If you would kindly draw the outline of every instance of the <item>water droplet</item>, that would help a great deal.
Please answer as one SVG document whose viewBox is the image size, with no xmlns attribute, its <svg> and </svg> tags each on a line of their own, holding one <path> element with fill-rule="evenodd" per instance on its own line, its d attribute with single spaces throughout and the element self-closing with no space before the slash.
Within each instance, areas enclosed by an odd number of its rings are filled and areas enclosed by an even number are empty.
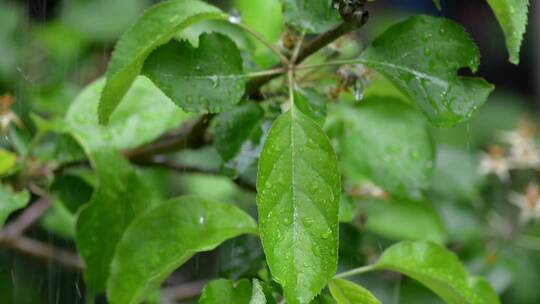
<svg viewBox="0 0 540 304">
<path fill-rule="evenodd" d="M 229 16 L 228 21 L 229 19 L 229 22 L 234 24 L 238 24 L 242 22 L 242 18 L 240 13 L 236 10 L 233 10 Z"/>
<path fill-rule="evenodd" d="M 310 186 L 310 192 L 311 194 L 315 194 L 317 192 L 318 188 L 318 187 L 317 183 L 313 182 Z"/>
<path fill-rule="evenodd" d="M 325 240 L 329 238 L 331 234 L 331 230 L 329 229 L 320 236 Z"/>
<path fill-rule="evenodd" d="M 424 48 L 424 55 L 426 56 L 430 56 L 432 54 L 431 49 L 427 48 Z"/>
<path fill-rule="evenodd" d="M 200 216 L 198 220 L 199 225 L 200 224 L 204 224 L 206 219 L 205 218 L 204 216 Z"/>
<path fill-rule="evenodd" d="M 314 219 L 310 217 L 305 217 L 307 218 L 303 218 L 302 221 L 303 225 L 307 228 L 311 227 L 314 223 L 315 221 Z"/>
<path fill-rule="evenodd" d="M 354 97 L 356 101 L 362 101 L 364 97 L 364 93 L 365 87 L 364 81 L 362 79 L 358 79 L 355 84 L 354 87 Z"/>
<path fill-rule="evenodd" d="M 212 86 L 213 88 L 217 88 L 220 84 L 220 78 L 216 75 L 214 75 L 210 77 L 211 83 L 212 81 Z"/>
</svg>

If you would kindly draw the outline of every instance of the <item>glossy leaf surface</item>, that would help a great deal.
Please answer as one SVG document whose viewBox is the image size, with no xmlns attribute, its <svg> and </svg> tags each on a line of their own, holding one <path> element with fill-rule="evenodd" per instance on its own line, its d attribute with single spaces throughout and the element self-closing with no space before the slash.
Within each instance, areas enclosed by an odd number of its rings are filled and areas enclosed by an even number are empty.
<svg viewBox="0 0 540 304">
<path fill-rule="evenodd" d="M 338 216 L 341 187 L 339 170 L 336 156 L 326 135 L 314 121 L 294 107 L 290 111 L 281 115 L 273 124 L 260 157 L 257 184 L 257 202 L 259 211 L 260 233 L 264 249 L 271 272 L 277 282 L 283 286 L 288 303 L 307 303 L 319 293 L 336 271 L 338 232 Z"/>
<path fill-rule="evenodd" d="M 162 204 L 134 220 L 125 233 L 118 245 L 111 267 L 111 276 L 108 282 L 107 293 L 111 304 L 127 304 L 138 303 L 144 299 L 147 293 L 159 287 L 162 282 L 177 268 L 198 252 L 212 250 L 226 240 L 245 233 L 257 233 L 256 223 L 251 217 L 235 206 L 194 196 L 189 196 L 171 200 Z M 251 287 L 248 291 L 248 299 L 251 294 Z"/>
<path fill-rule="evenodd" d="M 332 1 L 324 0 L 319 0 L 315 1 L 311 0 L 281 0 L 283 7 L 285 21 L 301 31 L 305 31 L 313 33 L 319 33 L 327 30 L 336 25 L 341 19 L 337 10 L 332 5 Z"/>
<path fill-rule="evenodd" d="M 195 22 L 205 19 L 223 18 L 223 14 L 215 7 L 198 0 L 174 0 L 160 3 L 147 10 L 127 32 L 121 37 L 116 46 L 107 70 L 107 81 L 102 93 L 99 105 L 99 121 L 103 123 L 108 122 L 110 116 L 119 104 L 139 73 L 147 56 L 157 47 L 167 42 L 177 33 Z"/>
<path fill-rule="evenodd" d="M 393 26 L 373 41 L 371 45 L 361 56 L 365 64 L 381 73 L 387 77 L 413 100 L 434 124 L 440 127 L 450 127 L 468 119 L 478 107 L 484 104 L 493 87 L 483 79 L 459 76 L 457 71 L 461 68 L 466 67 L 476 73 L 480 60 L 480 54 L 477 47 L 462 27 L 447 19 L 425 16 L 416 16 Z"/>
<path fill-rule="evenodd" d="M 244 92 L 245 81 L 243 75 L 242 60 L 239 50 L 231 39 L 221 34 L 213 33 L 200 35 L 198 48 L 193 47 L 188 41 L 172 41 L 160 47 L 150 55 L 144 65 L 142 73 L 147 76 L 168 96 L 179 106 L 189 112 L 202 113 L 216 113 L 229 108 L 239 102 Z"/>
</svg>

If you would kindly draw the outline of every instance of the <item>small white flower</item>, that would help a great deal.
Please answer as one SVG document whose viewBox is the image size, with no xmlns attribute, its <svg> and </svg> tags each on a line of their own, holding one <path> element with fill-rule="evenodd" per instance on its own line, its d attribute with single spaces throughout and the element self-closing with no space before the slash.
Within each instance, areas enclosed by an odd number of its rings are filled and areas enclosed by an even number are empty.
<svg viewBox="0 0 540 304">
<path fill-rule="evenodd" d="M 510 155 L 509 158 L 513 168 L 519 169 L 540 168 L 540 151 L 535 146 L 533 142 L 527 142 L 529 143 L 524 143 L 519 146 L 513 146 L 510 151 Z"/>
<path fill-rule="evenodd" d="M 510 164 L 508 160 L 504 155 L 504 150 L 500 146 L 494 145 L 489 148 L 489 152 L 483 154 L 480 164 L 480 172 L 485 175 L 492 174 L 496 175 L 501 181 L 508 181 L 510 176 L 509 173 L 510 168 Z"/>
<path fill-rule="evenodd" d="M 524 193 L 518 193 L 514 192 L 510 193 L 508 198 L 511 203 L 516 206 L 520 208 L 520 219 L 522 223 L 527 223 L 532 220 L 536 220 L 540 219 L 540 190 L 539 186 L 535 183 L 530 183 L 527 187 Z"/>
</svg>

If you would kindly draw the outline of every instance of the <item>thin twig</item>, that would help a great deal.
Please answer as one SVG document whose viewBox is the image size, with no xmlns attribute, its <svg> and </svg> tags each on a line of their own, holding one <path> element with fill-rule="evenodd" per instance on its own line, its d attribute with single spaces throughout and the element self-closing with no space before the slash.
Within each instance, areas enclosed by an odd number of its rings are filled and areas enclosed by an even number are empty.
<svg viewBox="0 0 540 304">
<path fill-rule="evenodd" d="M 161 294 L 163 297 L 166 303 L 182 301 L 192 299 L 200 295 L 207 281 L 197 281 L 195 282 L 191 282 L 184 284 L 178 286 L 166 287 L 161 290 Z"/>
<path fill-rule="evenodd" d="M 335 278 L 343 278 L 352 276 L 365 273 L 372 271 L 376 269 L 376 265 L 375 265 L 371 264 L 373 265 L 368 265 L 347 271 L 336 275 Z"/>
<path fill-rule="evenodd" d="M 289 62 L 289 59 L 285 56 L 283 54 L 281 50 L 280 50 L 263 36 L 255 30 L 246 25 L 242 23 L 233 23 L 238 26 L 244 30 L 262 43 L 270 49 L 275 55 L 279 57 L 282 62 L 283 66 L 287 66 Z"/>
<path fill-rule="evenodd" d="M 15 220 L 11 222 L 5 227 L 3 232 L 11 237 L 16 237 L 20 235 L 38 220 L 39 220 L 44 213 L 51 207 L 52 203 L 49 198 L 42 197 L 30 206 L 23 211 Z"/>
</svg>

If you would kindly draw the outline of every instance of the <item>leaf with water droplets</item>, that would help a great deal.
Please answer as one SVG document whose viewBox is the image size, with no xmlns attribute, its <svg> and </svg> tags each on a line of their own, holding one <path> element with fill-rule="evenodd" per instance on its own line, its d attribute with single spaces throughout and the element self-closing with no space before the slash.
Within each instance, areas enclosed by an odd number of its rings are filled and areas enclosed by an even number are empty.
<svg viewBox="0 0 540 304">
<path fill-rule="evenodd" d="M 325 97 L 320 94 L 315 90 L 310 88 L 303 88 L 295 91 L 295 105 L 305 114 L 316 122 L 322 127 L 324 125 L 326 118 L 326 105 L 327 101 Z"/>
<path fill-rule="evenodd" d="M 234 42 L 226 36 L 218 33 L 202 34 L 199 39 L 199 47 L 195 48 L 188 41 L 172 41 L 158 48 L 149 56 L 144 65 L 142 73 L 147 76 L 168 96 L 178 105 L 187 111 L 198 113 L 216 113 L 232 107 L 239 102 L 244 93 L 245 83 L 240 52 Z"/>
<path fill-rule="evenodd" d="M 288 304 L 307 303 L 317 295 L 335 273 L 337 262 L 338 228 L 338 215 L 341 189 L 340 176 L 337 159 L 329 140 L 318 124 L 293 105 L 290 111 L 281 115 L 273 124 L 260 157 L 257 181 L 257 200 L 260 223 L 260 233 L 268 264 L 275 280 L 283 286 Z"/>
<path fill-rule="evenodd" d="M 417 199 L 423 197 L 422 192 L 428 188 L 432 172 L 435 153 L 433 144 L 426 120 L 419 112 L 395 98 L 370 96 L 361 104 L 355 107 L 347 105 L 335 105 L 330 108 L 330 115 L 335 119 L 342 121 L 344 127 L 342 133 L 338 138 L 340 143 L 340 154 L 343 167 L 346 174 L 351 180 L 361 177 L 366 177 L 396 196 Z"/>
<path fill-rule="evenodd" d="M 381 302 L 370 292 L 368 290 L 357 284 L 346 280 L 336 278 L 330 281 L 329 286 L 330 291 L 333 297 L 337 302 L 337 304 L 381 304 Z"/>
<path fill-rule="evenodd" d="M 447 19 L 427 16 L 416 16 L 390 27 L 387 31 L 373 41 L 371 45 L 361 56 L 364 64 L 378 71 L 389 79 L 412 99 L 434 124 L 440 127 L 451 127 L 470 118 L 477 108 L 484 104 L 494 87 L 483 79 L 458 75 L 458 70 L 463 67 L 468 67 L 475 73 L 480 61 L 480 54 L 477 47 L 462 27 Z"/>
<path fill-rule="evenodd" d="M 257 161 L 262 147 L 265 132 L 269 128 L 264 122 L 264 111 L 259 105 L 251 101 L 247 101 L 239 105 L 228 111 L 224 112 L 217 116 L 215 120 L 214 131 L 215 134 L 213 143 L 223 160 L 223 169 L 228 173 L 235 175 L 244 173 L 247 170 Z"/>
<path fill-rule="evenodd" d="M 30 196 L 27 190 L 21 192 L 15 193 L 6 185 L 0 184 L 0 229 L 8 217 L 11 213 L 17 210 L 25 207 L 28 203 L 30 199 Z"/>
<path fill-rule="evenodd" d="M 167 277 L 196 253 L 214 249 L 224 241 L 242 234 L 248 233 L 257 234 L 257 229 L 255 221 L 243 211 L 232 205 L 198 197 L 188 196 L 169 200 L 135 219 L 127 229 L 117 247 L 111 266 L 111 275 L 107 284 L 107 294 L 111 304 L 134 304 L 144 300 L 148 293 L 158 288 Z M 248 300 L 251 294 L 251 287 L 248 291 Z"/>
<path fill-rule="evenodd" d="M 107 72 L 107 81 L 103 90 L 99 106 L 99 122 L 107 123 L 112 113 L 120 103 L 141 69 L 147 56 L 158 46 L 168 42 L 177 33 L 196 22 L 205 19 L 224 18 L 224 14 L 215 7 L 198 0 L 175 0 L 158 3 L 145 12 L 137 21 L 120 39 L 116 45 Z"/>
<path fill-rule="evenodd" d="M 520 51 L 528 20 L 529 0 L 487 0 L 502 28 L 506 39 L 506 43 L 510 58 L 510 62 L 514 64 L 519 64 L 520 58 Z"/>
<path fill-rule="evenodd" d="M 338 12 L 332 5 L 331 1 L 327 0 L 281 0 L 282 4 L 283 4 L 284 18 L 287 23 L 302 31 L 306 31 L 312 33 L 320 33 L 325 31 L 336 25 L 341 19 L 341 18 Z"/>
<path fill-rule="evenodd" d="M 433 243 L 415 242 L 403 242 L 392 246 L 385 251 L 379 260 L 375 265 L 375 269 L 395 271 L 406 275 L 418 281 L 433 291 L 449 304 L 495 304 L 500 303 L 497 295 L 487 282 L 482 279 L 470 276 L 455 254 L 445 248 Z"/>
</svg>

